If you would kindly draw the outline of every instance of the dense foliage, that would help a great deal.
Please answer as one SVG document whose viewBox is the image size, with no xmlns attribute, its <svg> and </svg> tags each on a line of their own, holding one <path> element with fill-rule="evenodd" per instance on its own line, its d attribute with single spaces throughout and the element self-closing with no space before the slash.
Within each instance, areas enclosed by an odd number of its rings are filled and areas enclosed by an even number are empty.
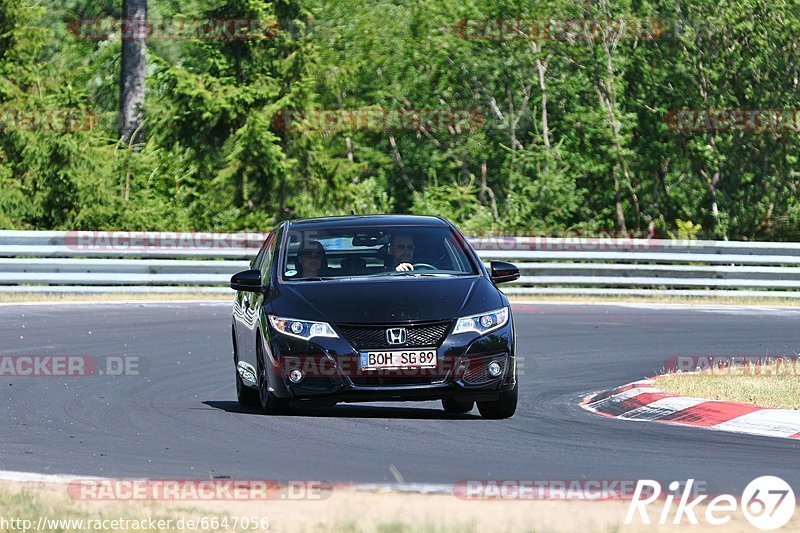
<svg viewBox="0 0 800 533">
<path fill-rule="evenodd" d="M 0 229 L 111 229 L 262 230 L 285 218 L 348 213 L 407 212 L 447 215 L 470 232 L 551 233 L 565 231 L 674 235 L 689 229 L 700 238 L 800 240 L 800 170 L 797 127 L 701 127 L 710 110 L 800 110 L 800 5 L 794 0 L 544 0 L 192 0 L 150 0 L 150 18 L 277 20 L 281 31 L 256 40 L 150 39 L 143 143 L 128 146 L 118 140 L 120 38 L 89 39 L 74 30 L 74 20 L 121 17 L 121 0 L 4 0 L 0 5 L 0 178 Z M 464 19 L 658 19 L 667 31 L 654 36 L 563 39 L 539 35 L 520 38 Z M 348 111 L 403 112 L 407 118 L 433 110 L 468 112 L 470 120 L 419 128 L 316 127 L 283 120 L 301 111 L 307 117 L 344 117 Z M 20 125 L 18 112 L 72 110 L 97 120 L 82 128 Z M 706 117 L 687 127 L 684 119 L 675 124 L 675 110 L 706 110 Z"/>
</svg>

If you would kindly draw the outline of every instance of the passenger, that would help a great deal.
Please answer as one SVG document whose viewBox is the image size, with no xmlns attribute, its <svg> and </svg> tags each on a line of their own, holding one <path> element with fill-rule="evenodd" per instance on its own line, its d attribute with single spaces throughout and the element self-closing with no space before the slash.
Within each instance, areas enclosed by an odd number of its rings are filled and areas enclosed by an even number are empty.
<svg viewBox="0 0 800 533">
<path fill-rule="evenodd" d="M 318 241 L 309 241 L 308 245 L 304 248 L 298 251 L 297 258 L 297 273 L 295 278 L 313 278 L 325 275 L 327 270 L 327 261 L 324 246 Z"/>
</svg>

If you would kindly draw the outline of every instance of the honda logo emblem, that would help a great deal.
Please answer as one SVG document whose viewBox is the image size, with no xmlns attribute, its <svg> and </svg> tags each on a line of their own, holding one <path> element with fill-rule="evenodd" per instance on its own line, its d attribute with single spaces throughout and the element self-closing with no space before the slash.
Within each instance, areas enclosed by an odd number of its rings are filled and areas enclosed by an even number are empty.
<svg viewBox="0 0 800 533">
<path fill-rule="evenodd" d="M 404 328 L 392 328 L 386 330 L 386 338 L 388 343 L 395 345 L 405 344 L 407 340 L 407 330 Z"/>
</svg>

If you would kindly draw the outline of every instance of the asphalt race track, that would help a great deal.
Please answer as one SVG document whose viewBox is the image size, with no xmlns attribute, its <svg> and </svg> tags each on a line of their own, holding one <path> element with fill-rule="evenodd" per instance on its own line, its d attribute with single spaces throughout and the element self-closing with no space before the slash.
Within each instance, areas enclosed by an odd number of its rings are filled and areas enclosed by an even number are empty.
<svg viewBox="0 0 800 533">
<path fill-rule="evenodd" d="M 139 376 L 0 377 L 0 469 L 55 474 L 121 477 L 202 478 L 217 476 L 251 479 L 395 482 L 393 464 L 405 482 L 446 483 L 471 479 L 563 480 L 586 479 L 609 480 L 703 480 L 710 492 L 740 492 L 752 478 L 769 474 L 781 476 L 800 492 L 800 442 L 604 418 L 584 411 L 577 404 L 585 394 L 654 375 L 671 355 L 762 355 L 795 354 L 800 350 L 800 309 L 664 308 L 606 305 L 517 305 L 514 310 L 523 372 L 518 413 L 508 421 L 484 421 L 477 414 L 446 416 L 438 402 L 339 405 L 335 409 L 274 418 L 241 409 L 235 401 L 228 303 L 138 304 L 0 305 L 0 355 L 139 356 Z"/>
</svg>

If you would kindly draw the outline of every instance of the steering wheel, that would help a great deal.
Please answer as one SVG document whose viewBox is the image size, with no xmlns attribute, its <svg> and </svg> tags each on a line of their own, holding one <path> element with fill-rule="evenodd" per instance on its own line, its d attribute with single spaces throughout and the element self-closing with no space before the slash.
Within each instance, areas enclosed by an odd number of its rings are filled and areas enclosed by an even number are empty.
<svg viewBox="0 0 800 533">
<path fill-rule="evenodd" d="M 415 270 L 421 268 L 424 270 L 438 270 L 438 268 L 430 264 L 426 263 L 413 263 L 413 266 Z"/>
</svg>

